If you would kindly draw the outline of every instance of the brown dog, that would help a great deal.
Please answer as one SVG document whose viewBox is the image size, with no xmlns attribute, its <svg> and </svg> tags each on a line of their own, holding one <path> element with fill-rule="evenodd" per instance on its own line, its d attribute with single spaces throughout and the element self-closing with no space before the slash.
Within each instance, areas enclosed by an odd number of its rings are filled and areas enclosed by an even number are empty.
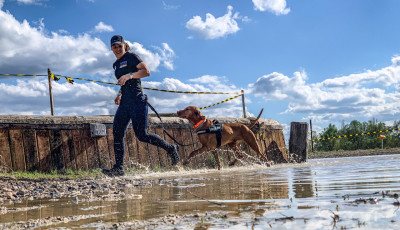
<svg viewBox="0 0 400 230">
<path fill-rule="evenodd" d="M 254 134 L 254 133 L 249 129 L 255 125 L 261 115 L 262 109 L 259 116 L 248 126 L 238 123 L 231 123 L 223 125 L 221 141 L 221 146 L 227 145 L 240 157 L 238 158 L 243 158 L 243 156 L 240 152 L 237 145 L 238 143 L 243 141 L 247 143 L 266 163 L 269 167 L 267 156 L 261 152 L 261 151 Z M 196 131 L 204 130 L 213 125 L 212 121 L 206 119 L 204 115 L 202 115 L 198 108 L 194 106 L 188 106 L 183 110 L 177 111 L 178 117 L 186 119 L 193 125 Z M 190 153 L 188 157 L 183 160 L 183 165 L 188 164 L 190 159 L 199 154 L 208 151 L 213 150 L 217 148 L 217 144 L 216 135 L 212 134 L 202 134 L 198 135 L 200 143 L 202 144 L 202 147 Z M 213 154 L 218 164 L 218 169 L 221 170 L 221 163 L 218 155 L 216 151 L 212 151 Z M 235 159 L 229 164 L 230 166 L 236 163 L 237 159 Z"/>
</svg>

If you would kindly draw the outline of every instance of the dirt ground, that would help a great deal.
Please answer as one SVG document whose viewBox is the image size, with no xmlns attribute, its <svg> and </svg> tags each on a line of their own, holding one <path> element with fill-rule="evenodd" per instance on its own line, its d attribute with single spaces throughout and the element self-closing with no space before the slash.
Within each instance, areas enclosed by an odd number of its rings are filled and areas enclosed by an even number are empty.
<svg viewBox="0 0 400 230">
<path fill-rule="evenodd" d="M 377 155 L 385 155 L 396 154 L 400 154 L 400 148 L 393 148 L 389 149 L 377 149 L 365 150 L 345 151 L 328 152 L 324 152 L 312 153 L 311 150 L 308 154 L 308 159 L 329 158 L 350 157 L 364 156 Z"/>
</svg>

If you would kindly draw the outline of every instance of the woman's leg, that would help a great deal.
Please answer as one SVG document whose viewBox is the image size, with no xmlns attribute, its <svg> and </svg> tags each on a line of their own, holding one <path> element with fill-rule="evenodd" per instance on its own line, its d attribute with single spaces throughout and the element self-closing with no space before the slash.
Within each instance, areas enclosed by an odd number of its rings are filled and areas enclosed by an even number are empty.
<svg viewBox="0 0 400 230">
<path fill-rule="evenodd" d="M 116 161 L 115 166 L 122 167 L 124 162 L 124 153 L 125 149 L 124 144 L 124 138 L 127 126 L 129 122 L 130 118 L 127 108 L 122 107 L 124 106 L 119 106 L 115 115 L 113 125 L 114 145 L 115 159 Z"/>
<path fill-rule="evenodd" d="M 144 142 L 160 147 L 169 152 L 175 147 L 164 140 L 159 136 L 156 134 L 152 134 L 147 132 L 147 123 L 148 107 L 146 103 L 141 101 L 136 103 L 135 104 L 130 111 L 130 116 L 132 121 L 132 125 L 134 129 L 136 137 L 141 141 Z"/>
</svg>

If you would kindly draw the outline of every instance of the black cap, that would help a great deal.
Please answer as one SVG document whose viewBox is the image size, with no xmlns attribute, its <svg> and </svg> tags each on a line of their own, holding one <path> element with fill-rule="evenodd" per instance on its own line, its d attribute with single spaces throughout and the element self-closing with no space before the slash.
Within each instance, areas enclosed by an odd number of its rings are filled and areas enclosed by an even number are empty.
<svg viewBox="0 0 400 230">
<path fill-rule="evenodd" d="M 111 46 L 115 44 L 119 44 L 119 45 L 123 46 L 125 42 L 124 41 L 123 37 L 120 35 L 114 35 L 111 39 Z"/>
</svg>

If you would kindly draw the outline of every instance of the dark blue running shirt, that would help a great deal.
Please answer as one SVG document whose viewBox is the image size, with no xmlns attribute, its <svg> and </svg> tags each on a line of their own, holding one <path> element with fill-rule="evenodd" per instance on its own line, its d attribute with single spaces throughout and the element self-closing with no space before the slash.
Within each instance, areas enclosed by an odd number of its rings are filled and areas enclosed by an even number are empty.
<svg viewBox="0 0 400 230">
<path fill-rule="evenodd" d="M 115 75 L 118 80 L 122 75 L 137 72 L 138 70 L 137 65 L 142 61 L 140 57 L 133 53 L 127 52 L 113 64 L 113 68 L 115 71 Z M 122 93 L 121 104 L 130 101 L 134 101 L 140 99 L 142 95 L 141 83 L 141 79 L 130 79 L 121 87 Z"/>
</svg>

